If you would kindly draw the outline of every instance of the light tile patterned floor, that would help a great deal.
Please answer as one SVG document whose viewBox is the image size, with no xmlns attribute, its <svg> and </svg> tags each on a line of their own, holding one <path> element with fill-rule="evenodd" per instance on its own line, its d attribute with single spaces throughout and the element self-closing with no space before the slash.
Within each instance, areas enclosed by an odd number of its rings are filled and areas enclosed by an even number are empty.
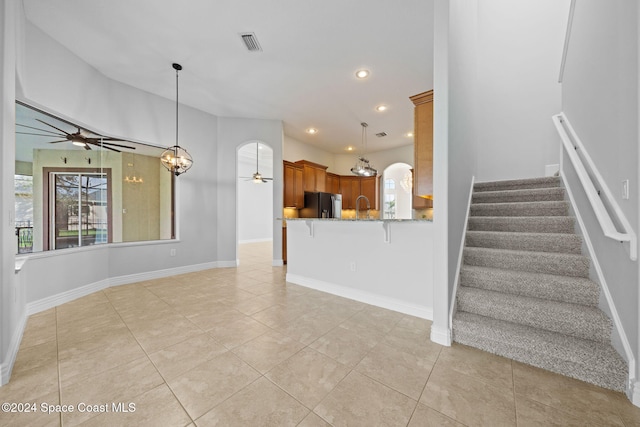
<svg viewBox="0 0 640 427">
<path fill-rule="evenodd" d="M 622 394 L 616 393 L 460 345 L 442 347 L 428 341 L 431 322 L 285 283 L 285 267 L 271 267 L 269 243 L 241 245 L 241 267 L 210 270 L 107 289 L 30 317 L 10 383 L 0 389 L 0 402 L 35 403 L 37 412 L 16 414 L 0 412 L 0 426 L 72 426 L 80 424 L 94 426 L 379 426 L 547 426 L 551 425 L 640 426 L 640 409 L 633 407 Z M 42 413 L 43 405 L 74 405 L 74 412 Z M 115 412 L 118 405 L 130 412 Z"/>
</svg>

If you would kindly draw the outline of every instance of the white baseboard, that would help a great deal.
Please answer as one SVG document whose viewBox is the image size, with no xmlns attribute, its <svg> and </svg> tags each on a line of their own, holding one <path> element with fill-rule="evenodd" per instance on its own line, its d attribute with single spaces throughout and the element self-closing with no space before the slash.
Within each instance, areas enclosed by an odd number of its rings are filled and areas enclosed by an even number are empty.
<svg viewBox="0 0 640 427">
<path fill-rule="evenodd" d="M 25 328 L 27 319 L 27 314 L 21 315 L 21 317 L 12 337 L 7 353 L 8 357 L 6 361 L 0 365 L 0 386 L 7 384 L 9 381 L 11 374 L 18 352 L 19 348 Z"/>
<path fill-rule="evenodd" d="M 318 290 L 324 292 L 380 307 L 429 320 L 433 320 L 433 309 L 425 306 L 421 306 L 409 303 L 388 297 L 370 293 L 365 291 L 358 290 L 339 285 L 297 275 L 287 274 L 286 281 L 295 284 Z"/>
<path fill-rule="evenodd" d="M 268 242 L 273 241 L 273 238 L 271 237 L 267 238 L 251 239 L 243 240 L 239 240 L 238 243 L 240 244 L 253 243 Z"/>
<path fill-rule="evenodd" d="M 57 294 L 35 301 L 27 303 L 27 315 L 35 314 L 74 300 L 88 295 L 95 292 L 108 288 L 110 285 L 109 279 L 105 279 L 94 283 Z"/>
<path fill-rule="evenodd" d="M 275 260 L 275 258 L 272 262 L 272 266 L 283 266 L 284 264 L 283 260 L 282 259 L 278 260 Z"/>
<path fill-rule="evenodd" d="M 226 261 L 219 261 L 216 263 L 216 267 L 219 268 L 229 268 L 236 267 L 240 265 L 240 261 L 241 260 L 237 259 L 236 260 Z"/>
<path fill-rule="evenodd" d="M 629 389 L 627 391 L 627 396 L 634 406 L 640 407 L 640 381 L 632 380 L 629 385 Z"/>
<path fill-rule="evenodd" d="M 90 284 L 41 299 L 27 304 L 27 315 L 32 315 L 88 295 L 112 286 L 117 286 L 166 277 L 221 267 L 218 262 L 214 262 L 205 263 L 140 273 L 109 278 Z"/>
<path fill-rule="evenodd" d="M 451 346 L 452 340 L 451 330 L 447 328 L 439 328 L 432 325 L 430 337 L 431 341 L 438 344 L 445 346 Z"/>
<path fill-rule="evenodd" d="M 109 286 L 116 286 L 167 277 L 177 275 L 190 273 L 204 270 L 218 268 L 219 266 L 217 262 L 207 262 L 209 263 L 204 263 L 173 268 L 133 274 L 115 277 L 109 279 Z"/>
</svg>

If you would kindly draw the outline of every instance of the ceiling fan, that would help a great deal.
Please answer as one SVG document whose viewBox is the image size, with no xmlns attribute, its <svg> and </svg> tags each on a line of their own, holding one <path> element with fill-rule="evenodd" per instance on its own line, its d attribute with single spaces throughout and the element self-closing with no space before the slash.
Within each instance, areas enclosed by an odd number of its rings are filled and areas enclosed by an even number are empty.
<svg viewBox="0 0 640 427">
<path fill-rule="evenodd" d="M 128 142 L 125 140 L 105 137 L 93 134 L 87 130 L 77 127 L 77 132 L 71 133 L 67 132 L 40 119 L 34 119 L 39 122 L 56 130 L 57 132 L 47 129 L 42 129 L 22 124 L 15 124 L 18 126 L 38 131 L 43 133 L 23 132 L 18 131 L 15 133 L 19 134 L 48 137 L 51 138 L 63 138 L 48 143 L 72 142 L 76 146 L 82 147 L 86 150 L 92 150 L 91 145 L 104 148 L 116 152 L 122 152 L 114 147 L 130 149 L 135 151 L 135 147 L 114 143 L 114 141 L 121 142 Z"/>
<path fill-rule="evenodd" d="M 250 180 L 257 184 L 261 183 L 265 183 L 270 180 L 273 180 L 273 178 L 267 178 L 263 177 L 261 173 L 259 171 L 259 143 L 256 143 L 256 172 L 251 176 L 253 177 L 240 177 L 243 178 L 247 178 L 244 180 L 248 181 Z"/>
</svg>

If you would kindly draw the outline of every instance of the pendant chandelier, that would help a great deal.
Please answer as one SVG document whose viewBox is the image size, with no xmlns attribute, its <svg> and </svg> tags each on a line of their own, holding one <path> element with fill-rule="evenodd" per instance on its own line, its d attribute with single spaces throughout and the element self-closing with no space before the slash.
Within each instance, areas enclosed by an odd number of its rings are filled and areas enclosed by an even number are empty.
<svg viewBox="0 0 640 427">
<path fill-rule="evenodd" d="M 178 77 L 178 73 L 183 67 L 179 64 L 175 63 L 171 65 L 176 71 L 176 140 L 175 145 L 166 149 L 162 154 L 160 160 L 164 167 L 176 176 L 178 176 L 190 169 L 193 163 L 191 155 L 183 148 L 178 145 L 178 111 L 179 107 L 178 98 L 179 92 Z"/>
<path fill-rule="evenodd" d="M 357 161 L 353 168 L 351 168 L 351 172 L 356 175 L 359 176 L 369 177 L 377 175 L 377 170 L 371 166 L 369 161 L 366 157 L 367 140 L 366 135 L 366 129 L 368 126 L 368 124 L 364 122 L 361 123 L 362 129 L 362 139 L 363 151 L 362 155 L 358 157 Z"/>
</svg>

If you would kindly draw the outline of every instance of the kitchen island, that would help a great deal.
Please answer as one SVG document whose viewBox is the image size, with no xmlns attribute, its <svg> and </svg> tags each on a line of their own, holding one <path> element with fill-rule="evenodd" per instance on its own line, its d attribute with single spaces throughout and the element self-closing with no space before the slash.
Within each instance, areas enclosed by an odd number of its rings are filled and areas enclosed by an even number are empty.
<svg viewBox="0 0 640 427">
<path fill-rule="evenodd" d="M 287 219 L 287 244 L 288 252 L 286 281 L 370 304 L 427 319 L 432 319 L 433 306 L 432 299 L 433 279 L 432 275 L 433 253 L 433 223 L 429 220 L 370 220 L 303 218 Z"/>
</svg>

